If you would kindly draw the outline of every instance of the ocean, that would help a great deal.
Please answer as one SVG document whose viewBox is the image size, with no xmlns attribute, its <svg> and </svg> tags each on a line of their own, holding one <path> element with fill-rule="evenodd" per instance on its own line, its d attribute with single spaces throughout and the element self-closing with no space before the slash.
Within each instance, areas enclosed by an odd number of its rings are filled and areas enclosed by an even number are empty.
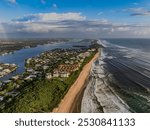
<svg viewBox="0 0 150 130">
<path fill-rule="evenodd" d="M 81 110 L 81 112 L 129 112 L 127 111 L 134 112 L 150 112 L 150 39 L 104 39 L 99 42 L 103 47 L 101 50 L 101 54 L 100 58 L 94 64 L 93 70 L 94 78 L 91 74 L 91 80 L 89 84 L 92 82 L 93 86 L 88 85 L 84 93 Z M 121 109 L 125 107 L 128 109 Z"/>
<path fill-rule="evenodd" d="M 107 64 L 107 65 L 106 69 L 110 72 L 125 86 L 127 86 L 126 90 L 127 89 L 132 89 L 136 91 L 138 87 L 141 88 L 146 89 L 150 89 L 150 39 L 110 39 L 102 42 L 107 46 L 103 49 L 105 56 L 104 60 Z M 121 77 L 123 77 L 123 79 L 127 79 L 129 80 L 124 82 Z"/>
</svg>

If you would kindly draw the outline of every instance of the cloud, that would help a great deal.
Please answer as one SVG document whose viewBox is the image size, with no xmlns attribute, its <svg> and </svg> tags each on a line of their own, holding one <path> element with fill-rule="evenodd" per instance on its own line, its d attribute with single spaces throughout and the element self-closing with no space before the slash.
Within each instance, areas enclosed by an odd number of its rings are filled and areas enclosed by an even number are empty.
<svg viewBox="0 0 150 130">
<path fill-rule="evenodd" d="M 39 38 L 48 37 L 63 37 L 84 38 L 100 38 L 100 37 L 104 38 L 108 37 L 112 38 L 119 37 L 117 38 L 132 37 L 149 37 L 150 33 L 150 25 L 135 25 L 116 23 L 112 22 L 106 19 L 92 20 L 87 20 L 85 16 L 84 16 L 79 13 L 50 13 L 45 13 L 47 14 L 41 13 L 43 14 L 35 14 L 27 15 L 22 18 L 16 19 L 8 23 L 1 23 L 1 27 L 4 27 L 1 29 L 0 27 L 0 33 L 1 35 L 4 31 L 6 35 L 10 37 L 25 37 L 23 38 L 31 37 L 35 38 L 36 37 L 41 37 Z"/>
<path fill-rule="evenodd" d="M 61 14 L 55 13 L 45 13 L 33 14 L 27 15 L 23 17 L 15 19 L 12 21 L 24 22 L 28 22 L 33 21 L 31 22 L 37 21 L 35 22 L 52 21 L 67 20 L 85 20 L 86 18 L 86 17 L 81 15 L 81 13 L 74 13 L 71 12 L 67 13 L 59 13 Z"/>
<path fill-rule="evenodd" d="M 139 3 L 135 2 L 131 4 L 135 5 L 139 5 Z"/>
<path fill-rule="evenodd" d="M 150 16 L 150 11 L 143 8 L 144 7 L 139 7 L 137 8 L 133 8 L 123 9 L 120 11 L 125 12 L 130 12 L 130 16 Z"/>
<path fill-rule="evenodd" d="M 54 3 L 52 6 L 52 8 L 57 9 L 58 8 L 57 4 Z"/>
<path fill-rule="evenodd" d="M 17 4 L 16 0 L 6 0 L 10 3 L 13 4 Z"/>
<path fill-rule="evenodd" d="M 150 11 L 144 11 L 146 12 L 133 13 L 129 15 L 133 16 L 150 16 Z"/>
<path fill-rule="evenodd" d="M 104 12 L 100 12 L 96 15 L 102 15 L 103 13 Z"/>
<path fill-rule="evenodd" d="M 46 4 L 46 0 L 41 0 L 41 2 L 43 5 Z"/>
<path fill-rule="evenodd" d="M 137 12 L 135 13 L 140 12 L 141 12 L 145 11 L 143 7 L 139 7 L 137 8 L 131 8 L 123 9 L 120 11 L 125 12 Z"/>
<path fill-rule="evenodd" d="M 39 22 L 41 23 L 36 22 L 38 23 L 33 22 L 35 23 L 29 22 L 31 23 L 20 23 L 21 27 L 20 27 L 16 30 L 19 32 L 34 33 L 48 33 L 52 31 L 59 32 L 57 31 L 61 32 L 59 31 L 65 31 L 65 28 L 69 27 L 67 26 L 62 24 L 54 23 L 56 22 L 52 23 L 54 22 L 50 23 L 44 23 L 46 22 L 43 23 Z"/>
</svg>

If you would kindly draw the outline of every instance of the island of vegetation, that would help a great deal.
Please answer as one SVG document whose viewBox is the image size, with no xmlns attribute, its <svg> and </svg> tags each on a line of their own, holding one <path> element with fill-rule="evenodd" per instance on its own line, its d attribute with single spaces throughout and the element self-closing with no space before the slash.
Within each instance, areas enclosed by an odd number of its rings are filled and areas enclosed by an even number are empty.
<svg viewBox="0 0 150 130">
<path fill-rule="evenodd" d="M 95 42 L 85 48 L 80 48 L 72 49 L 74 48 L 66 49 L 56 49 L 49 51 L 44 52 L 38 56 L 27 59 L 26 58 L 25 65 L 25 72 L 21 75 L 17 75 L 13 77 L 6 83 L 1 83 L 0 92 L 0 112 L 50 112 L 56 107 L 67 92 L 71 86 L 76 80 L 83 68 L 95 55 L 98 51 L 98 46 Z"/>
</svg>

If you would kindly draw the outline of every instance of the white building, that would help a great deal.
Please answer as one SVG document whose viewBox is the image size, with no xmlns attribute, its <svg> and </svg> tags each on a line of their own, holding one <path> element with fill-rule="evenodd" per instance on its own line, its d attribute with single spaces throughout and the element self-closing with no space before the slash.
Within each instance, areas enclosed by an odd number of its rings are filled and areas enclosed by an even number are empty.
<svg viewBox="0 0 150 130">
<path fill-rule="evenodd" d="M 51 79 L 52 78 L 52 74 L 51 73 L 47 73 L 46 76 L 47 79 Z"/>
<path fill-rule="evenodd" d="M 60 75 L 60 77 L 69 77 L 70 73 L 68 72 L 61 72 Z"/>
<path fill-rule="evenodd" d="M 3 72 L 8 73 L 12 72 L 11 71 L 10 69 L 4 69 Z"/>
<path fill-rule="evenodd" d="M 53 76 L 54 77 L 59 77 L 59 72 L 58 71 L 54 71 Z"/>
</svg>

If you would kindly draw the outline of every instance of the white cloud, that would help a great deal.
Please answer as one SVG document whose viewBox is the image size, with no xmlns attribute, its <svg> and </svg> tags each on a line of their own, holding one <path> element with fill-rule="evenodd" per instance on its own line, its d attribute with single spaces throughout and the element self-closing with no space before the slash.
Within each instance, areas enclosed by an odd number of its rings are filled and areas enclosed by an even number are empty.
<svg viewBox="0 0 150 130">
<path fill-rule="evenodd" d="M 131 16 L 150 16 L 150 11 L 144 11 L 146 12 L 133 13 L 132 12 Z"/>
<path fill-rule="evenodd" d="M 131 4 L 135 5 L 139 5 L 139 3 L 135 2 Z"/>
<path fill-rule="evenodd" d="M 98 31 L 98 28 L 87 28 L 86 30 L 87 32 L 91 32 L 94 33 Z"/>
<path fill-rule="evenodd" d="M 43 22 L 50 21 L 55 21 L 70 20 L 85 20 L 86 18 L 86 17 L 81 15 L 81 13 L 74 13 L 71 12 L 67 13 L 59 13 L 61 14 L 55 13 L 45 13 L 33 14 L 27 15 L 23 17 L 16 19 L 12 20 L 14 21 L 18 21 L 21 22 L 21 21 L 25 22 L 30 21 L 35 22 L 39 21 L 37 22 L 42 21 L 42 22 L 45 21 Z"/>
<path fill-rule="evenodd" d="M 47 13 L 45 14 L 41 13 L 43 14 L 33 14 L 22 17 L 24 18 L 17 19 L 9 23 L 1 23 L 1 27 L 3 27 L 4 28 L 0 29 L 0 34 L 1 34 L 3 30 L 10 37 L 16 36 L 19 37 L 43 37 L 72 37 L 77 38 L 75 37 L 82 38 L 86 38 L 115 37 L 119 37 L 117 38 L 124 37 L 149 37 L 150 33 L 150 24 L 148 25 L 136 25 L 124 24 L 116 23 L 106 20 L 108 19 L 94 20 L 86 20 L 86 17 L 82 15 L 79 13 L 64 13 L 60 14 L 54 13 Z"/>
<path fill-rule="evenodd" d="M 58 8 L 57 4 L 54 3 L 52 6 L 52 8 L 57 9 Z"/>
<path fill-rule="evenodd" d="M 143 7 L 139 7 L 137 8 L 133 8 L 123 9 L 120 11 L 125 12 L 130 12 L 131 13 L 130 16 L 150 16 L 150 11 L 143 8 Z"/>
<path fill-rule="evenodd" d="M 100 12 L 96 15 L 102 15 L 103 13 L 104 12 Z"/>
<path fill-rule="evenodd" d="M 141 27 L 143 28 L 139 27 L 138 29 L 133 30 L 134 35 L 139 36 L 137 37 L 142 37 L 150 35 L 150 28 L 146 27 Z M 140 30 L 140 31 L 139 32 L 139 30 Z"/>
<path fill-rule="evenodd" d="M 116 30 L 121 32 L 130 31 L 130 27 L 117 27 Z"/>
<path fill-rule="evenodd" d="M 105 24 L 109 24 L 110 22 L 106 19 L 102 19 L 98 21 L 100 22 L 98 23 Z"/>
<path fill-rule="evenodd" d="M 42 5 L 43 4 L 46 4 L 46 1 L 45 0 L 41 0 Z"/>
<path fill-rule="evenodd" d="M 143 7 L 139 7 L 137 8 L 131 8 L 123 9 L 120 11 L 125 12 L 135 12 L 133 13 L 143 12 L 144 10 L 144 8 Z"/>
<path fill-rule="evenodd" d="M 17 4 L 16 0 L 6 0 L 10 3 L 13 4 Z"/>
<path fill-rule="evenodd" d="M 20 23 L 22 24 L 22 28 L 17 29 L 17 31 L 21 32 L 34 33 L 47 33 L 53 31 L 65 31 L 65 28 L 68 27 L 64 25 L 60 25 L 55 23 Z"/>
</svg>

